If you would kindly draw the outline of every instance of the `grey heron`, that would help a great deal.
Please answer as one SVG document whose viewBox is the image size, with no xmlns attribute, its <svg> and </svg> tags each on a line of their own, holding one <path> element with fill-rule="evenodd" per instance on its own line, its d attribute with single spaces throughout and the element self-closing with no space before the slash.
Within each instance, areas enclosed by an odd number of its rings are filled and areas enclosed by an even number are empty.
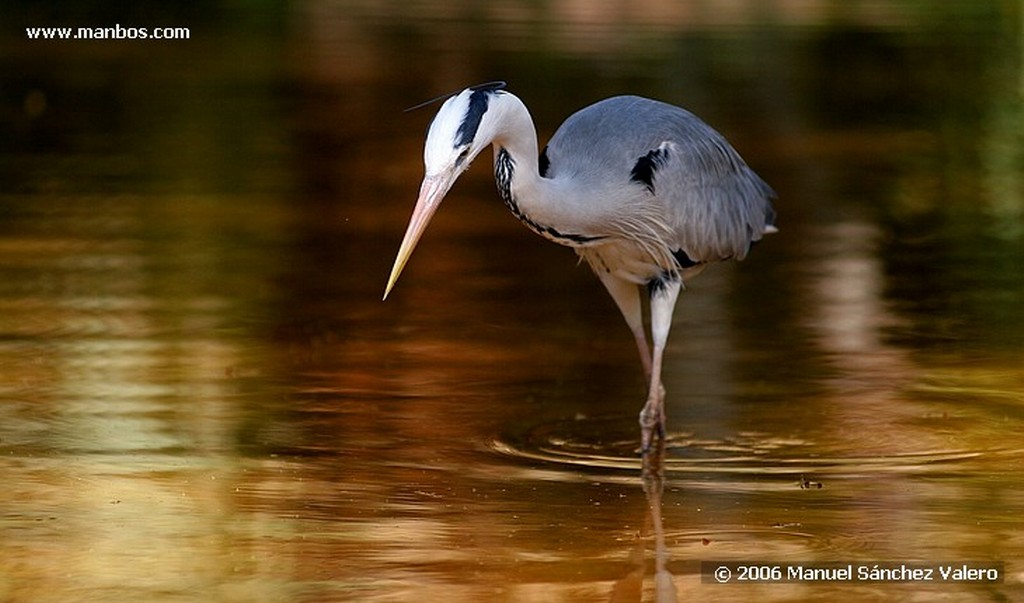
<svg viewBox="0 0 1024 603">
<path fill-rule="evenodd" d="M 617 96 L 597 102 L 574 113 L 561 125 L 540 154 L 534 121 L 523 102 L 505 89 L 504 81 L 465 88 L 445 101 L 429 126 L 424 149 L 425 178 L 383 295 L 386 299 L 444 196 L 479 153 L 492 144 L 494 148 L 494 173 L 499 194 L 512 213 L 531 230 L 552 241 L 571 247 L 589 264 L 616 303 L 634 337 L 648 384 L 648 396 L 640 414 L 641 452 L 649 451 L 655 434 L 665 439 L 664 389 L 661 377 L 664 353 L 677 297 L 684 283 L 712 263 L 734 258 L 741 261 L 763 234 L 775 232 L 774 192 L 744 161 L 724 137 L 692 113 L 673 105 L 637 96 Z M 652 352 L 644 329 L 641 289 L 648 293 Z"/>
</svg>

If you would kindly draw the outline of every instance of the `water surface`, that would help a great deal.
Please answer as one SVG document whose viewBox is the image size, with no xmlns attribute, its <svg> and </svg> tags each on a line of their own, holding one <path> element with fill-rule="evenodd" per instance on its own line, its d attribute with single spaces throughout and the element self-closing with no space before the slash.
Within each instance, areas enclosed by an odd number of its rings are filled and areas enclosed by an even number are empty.
<svg viewBox="0 0 1024 603">
<path fill-rule="evenodd" d="M 1020 4 L 1014 3 L 832 3 L 712 9 L 712 3 L 667 3 L 638 14 L 624 5 L 425 3 L 300 3 L 243 15 L 224 8 L 138 15 L 138 20 L 191 26 L 194 38 L 174 43 L 4 42 L 0 224 L 0 598 L 6 601 L 624 601 L 685 599 L 778 601 L 893 600 L 1005 601 L 1022 598 L 1024 505 L 1024 227 L 1024 118 Z M 498 200 L 483 157 L 453 191 L 386 304 L 379 298 L 419 185 L 422 135 L 434 109 L 400 110 L 461 85 L 503 78 L 532 110 L 543 140 L 576 108 L 613 93 L 636 92 L 684 105 L 711 121 L 777 191 L 781 232 L 760 244 L 745 262 L 708 269 L 680 298 L 666 365 L 669 423 L 663 460 L 645 471 L 636 450 L 644 384 L 629 332 L 601 286 L 571 251 L 540 240 L 514 221 Z M 1005 581 L 990 585 L 883 584 L 703 585 L 701 560 L 1004 562 Z M 25 12 L 44 26 L 53 15 Z"/>
</svg>

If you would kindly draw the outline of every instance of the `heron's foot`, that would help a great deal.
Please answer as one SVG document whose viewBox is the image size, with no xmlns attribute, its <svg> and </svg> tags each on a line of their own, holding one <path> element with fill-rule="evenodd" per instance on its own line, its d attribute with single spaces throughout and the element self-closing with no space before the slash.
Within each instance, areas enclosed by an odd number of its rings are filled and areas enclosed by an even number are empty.
<svg viewBox="0 0 1024 603">
<path fill-rule="evenodd" d="M 641 429 L 641 454 L 645 455 L 651 451 L 656 437 L 664 443 L 665 435 L 665 417 L 663 401 L 664 399 L 664 389 L 661 387 L 661 396 L 649 399 L 642 410 L 639 417 L 639 421 Z"/>
</svg>

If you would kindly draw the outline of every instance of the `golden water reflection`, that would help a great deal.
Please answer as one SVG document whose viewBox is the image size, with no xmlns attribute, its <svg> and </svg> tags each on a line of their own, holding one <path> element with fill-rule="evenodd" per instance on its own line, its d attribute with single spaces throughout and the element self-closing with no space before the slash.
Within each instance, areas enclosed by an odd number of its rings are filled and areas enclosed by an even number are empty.
<svg viewBox="0 0 1024 603">
<path fill-rule="evenodd" d="M 0 115 L 16 127 L 0 148 L 0 428 L 0 601 L 589 601 L 917 599 L 1013 600 L 1023 595 L 1024 425 L 1019 157 L 1019 44 L 1011 41 L 1014 2 L 986 10 L 921 3 L 783 3 L 768 17 L 742 2 L 714 12 L 709 3 L 655 3 L 649 12 L 577 3 L 536 8 L 456 2 L 441 19 L 431 5 L 345 2 L 296 4 L 282 29 L 272 14 L 186 46 L 96 46 L 71 55 L 53 47 L 20 48 L 35 77 L 2 70 L 17 106 Z M 643 382 L 627 330 L 600 286 L 570 252 L 531 237 L 497 203 L 487 169 L 477 165 L 454 192 L 390 300 L 378 301 L 420 174 L 421 136 L 430 113 L 399 110 L 453 86 L 497 77 L 511 80 L 546 133 L 582 102 L 626 89 L 687 104 L 715 122 L 778 191 L 782 232 L 759 245 L 747 262 L 710 269 L 681 297 L 667 368 L 669 427 L 663 460 L 645 467 L 635 452 Z M 888 561 L 1002 560 L 1008 573 L 999 585 L 706 585 L 699 576 L 700 560 Z"/>
</svg>

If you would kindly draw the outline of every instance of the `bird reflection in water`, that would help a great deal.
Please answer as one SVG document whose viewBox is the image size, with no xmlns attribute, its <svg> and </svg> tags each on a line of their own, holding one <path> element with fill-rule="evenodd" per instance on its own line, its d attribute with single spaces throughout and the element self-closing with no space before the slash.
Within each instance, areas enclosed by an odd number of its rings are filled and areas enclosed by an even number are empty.
<svg viewBox="0 0 1024 603">
<path fill-rule="evenodd" d="M 674 603 L 678 601 L 677 592 L 673 576 L 667 568 L 670 557 L 666 543 L 662 514 L 662 498 L 664 487 L 664 475 L 665 443 L 660 438 L 643 458 L 641 481 L 648 505 L 648 512 L 642 524 L 644 528 L 638 540 L 630 560 L 637 566 L 628 575 L 615 582 L 609 600 L 613 603 L 621 603 L 641 601 L 643 596 L 643 588 L 646 571 L 646 561 L 647 545 L 652 535 L 654 543 L 654 582 L 655 602 L 660 603 Z"/>
</svg>

